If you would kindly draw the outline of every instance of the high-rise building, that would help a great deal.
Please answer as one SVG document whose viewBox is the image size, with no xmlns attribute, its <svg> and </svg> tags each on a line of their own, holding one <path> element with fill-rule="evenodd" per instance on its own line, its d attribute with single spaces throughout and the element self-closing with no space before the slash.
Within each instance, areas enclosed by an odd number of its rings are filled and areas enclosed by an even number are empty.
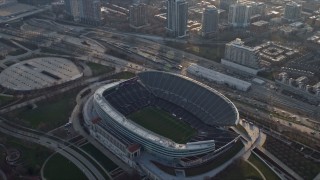
<svg viewBox="0 0 320 180">
<path fill-rule="evenodd" d="M 205 37 L 210 36 L 218 32 L 219 28 L 218 23 L 219 25 L 219 14 L 218 9 L 214 6 L 209 6 L 205 8 L 202 15 L 202 24 L 201 35 Z"/>
<path fill-rule="evenodd" d="M 290 2 L 286 4 L 284 12 L 284 19 L 288 20 L 289 21 L 294 21 L 300 19 L 301 17 L 302 6 L 301 5 L 296 3 L 297 2 Z"/>
<path fill-rule="evenodd" d="M 222 9 L 228 11 L 229 11 L 229 9 L 230 5 L 238 3 L 237 2 L 237 0 L 220 0 L 220 9 Z"/>
<path fill-rule="evenodd" d="M 75 21 L 80 21 L 80 12 L 84 10 L 81 9 L 83 8 L 82 4 L 82 0 L 65 0 L 66 13 L 71 16 L 74 20 Z"/>
<path fill-rule="evenodd" d="M 246 26 L 250 25 L 250 19 L 252 12 L 252 6 L 246 4 L 240 3 L 236 3 L 238 4 L 234 4 L 230 5 L 228 17 L 228 23 L 234 27 L 248 27 Z"/>
<path fill-rule="evenodd" d="M 255 2 L 250 6 L 253 6 L 252 14 L 254 15 L 258 14 L 262 16 L 265 16 L 266 12 L 266 4 L 262 2 Z"/>
<path fill-rule="evenodd" d="M 93 24 L 96 25 L 100 23 L 101 19 L 101 4 L 100 0 L 65 0 L 65 5 L 67 14 L 69 14 L 72 18 L 73 16 L 74 21 L 78 21 L 89 24 Z"/>
<path fill-rule="evenodd" d="M 42 5 L 49 4 L 53 1 L 51 0 L 18 0 L 19 3 L 23 3 L 33 5 Z"/>
<path fill-rule="evenodd" d="M 175 37 L 183 37 L 187 36 L 188 31 L 187 27 L 188 15 L 188 3 L 184 0 L 167 0 L 167 28 L 166 26 L 169 35 Z"/>
<path fill-rule="evenodd" d="M 129 18 L 130 22 L 130 26 L 134 28 L 139 28 L 144 26 L 147 25 L 147 14 L 148 8 L 147 10 L 147 5 L 143 3 L 138 3 L 140 4 L 134 4 L 129 7 L 130 16 Z"/>
<path fill-rule="evenodd" d="M 259 69 L 260 67 L 260 62 L 261 60 L 259 52 L 254 48 L 244 45 L 244 43 L 241 39 L 237 38 L 237 39 L 226 44 L 224 58 L 224 60 L 230 61 L 234 63 L 242 65 L 249 68 L 255 69 Z"/>
</svg>

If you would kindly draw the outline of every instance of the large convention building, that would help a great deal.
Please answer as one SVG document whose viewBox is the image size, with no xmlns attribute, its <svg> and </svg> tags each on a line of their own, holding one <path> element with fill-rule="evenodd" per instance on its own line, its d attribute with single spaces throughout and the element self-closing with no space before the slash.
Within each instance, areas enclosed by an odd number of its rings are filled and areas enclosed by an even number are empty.
<svg viewBox="0 0 320 180">
<path fill-rule="evenodd" d="M 222 153 L 231 147 L 239 139 L 239 135 L 229 130 L 228 127 L 236 125 L 239 120 L 239 114 L 237 109 L 233 103 L 219 92 L 205 85 L 184 76 L 163 72 L 154 71 L 140 72 L 135 78 L 115 82 L 104 85 L 97 89 L 92 96 L 89 97 L 83 107 L 83 114 L 86 130 L 98 141 L 122 160 L 142 174 L 152 179 L 160 179 L 165 178 L 175 179 L 183 176 L 187 179 L 185 171 L 191 168 L 213 160 Z M 150 130 L 158 127 L 149 126 L 151 129 L 134 120 L 133 114 L 141 112 L 148 108 L 154 108 L 155 114 L 150 116 L 144 123 L 159 126 L 156 121 L 157 111 L 162 111 L 168 114 L 165 117 L 174 119 L 175 123 L 184 123 L 178 126 L 187 126 L 192 129 L 183 141 L 176 140 L 158 132 Z M 165 171 L 163 167 L 168 167 L 174 170 L 175 173 L 171 174 Z"/>
</svg>

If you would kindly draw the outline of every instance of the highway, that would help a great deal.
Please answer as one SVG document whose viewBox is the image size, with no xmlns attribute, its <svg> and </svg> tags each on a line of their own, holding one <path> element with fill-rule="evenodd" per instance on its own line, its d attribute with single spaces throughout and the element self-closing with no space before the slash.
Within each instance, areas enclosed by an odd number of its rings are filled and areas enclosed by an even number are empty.
<svg viewBox="0 0 320 180">
<path fill-rule="evenodd" d="M 278 93 L 274 90 L 262 85 L 253 85 L 249 93 L 246 94 L 247 96 L 252 98 L 254 97 L 265 102 L 269 102 L 271 97 L 273 100 L 273 106 L 279 106 L 280 108 L 287 107 L 287 109 L 294 112 L 299 111 L 305 114 L 307 114 L 311 117 L 316 117 L 320 116 L 320 114 L 314 114 L 314 112 L 320 111 L 320 107 L 316 107 L 312 105 L 305 103 L 282 94 Z M 173 57 L 177 64 L 184 62 L 187 64 L 193 63 L 197 63 L 205 67 L 213 67 L 217 71 L 224 73 L 228 72 L 228 68 L 221 64 L 205 58 L 200 57 L 190 53 L 173 48 L 167 46 L 156 42 L 141 38 L 137 38 L 135 35 L 135 43 L 131 45 L 128 41 L 127 45 L 131 46 L 135 46 L 139 48 L 147 48 L 153 54 L 157 54 L 160 50 L 169 53 L 173 53 Z M 263 80 L 270 86 L 275 87 L 275 82 L 269 80 L 258 76 L 252 75 L 248 75 L 252 77 L 248 80 L 250 81 L 254 78 L 258 78 Z M 126 37 L 131 34 L 124 34 L 114 33 L 116 35 L 122 37 Z M 123 40 L 118 43 L 126 44 Z M 114 34 L 111 32 L 107 32 L 105 33 Z M 138 37 L 143 37 L 142 35 Z M 111 40 L 115 41 L 114 39 Z M 249 79 L 242 79 L 245 80 Z"/>
<path fill-rule="evenodd" d="M 96 168 L 87 158 L 83 157 L 83 155 L 79 153 L 80 149 L 75 147 L 71 148 L 71 144 L 66 142 L 56 140 L 58 138 L 54 138 L 48 135 L 45 135 L 43 133 L 32 130 L 32 131 L 27 129 L 21 130 L 21 127 L 18 128 L 13 126 L 12 124 L 7 124 L 5 119 L 1 118 L 0 123 L 0 130 L 1 132 L 14 137 L 32 142 L 44 146 L 53 150 L 56 151 L 75 164 L 88 178 L 89 179 L 104 179 L 103 175 Z"/>
</svg>

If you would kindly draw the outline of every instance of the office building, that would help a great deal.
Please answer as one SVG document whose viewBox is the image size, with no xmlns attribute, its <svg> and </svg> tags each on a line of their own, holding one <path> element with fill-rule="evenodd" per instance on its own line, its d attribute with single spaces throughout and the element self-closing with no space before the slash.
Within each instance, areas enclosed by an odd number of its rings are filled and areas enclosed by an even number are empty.
<svg viewBox="0 0 320 180">
<path fill-rule="evenodd" d="M 74 21 L 81 22 L 88 24 L 96 25 L 100 24 L 101 18 L 101 4 L 100 0 L 65 0 L 66 12 L 66 13 L 72 17 Z"/>
<path fill-rule="evenodd" d="M 229 24 L 234 27 L 246 27 L 250 25 L 250 20 L 252 12 L 252 6 L 246 4 L 242 4 L 238 3 L 230 6 L 229 10 L 228 19 Z"/>
<path fill-rule="evenodd" d="M 286 20 L 291 21 L 295 21 L 300 19 L 301 17 L 302 6 L 301 5 L 296 3 L 297 2 L 291 2 L 287 3 L 285 7 L 284 14 L 283 18 Z"/>
<path fill-rule="evenodd" d="M 205 37 L 212 36 L 212 35 L 217 33 L 219 29 L 219 16 L 218 9 L 214 6 L 209 6 L 205 8 L 202 15 L 202 26 L 201 35 Z"/>
<path fill-rule="evenodd" d="M 244 45 L 244 43 L 241 39 L 237 38 L 237 39 L 226 44 L 224 57 L 222 60 L 222 64 L 224 64 L 228 66 L 231 66 L 238 69 L 252 74 L 256 74 L 260 68 L 260 62 L 261 60 L 259 52 L 254 48 Z"/>
<path fill-rule="evenodd" d="M 230 5 L 238 3 L 237 2 L 237 0 L 220 0 L 220 9 L 222 9 L 228 11 L 229 11 L 229 9 Z"/>
<path fill-rule="evenodd" d="M 167 0 L 167 28 L 166 26 L 169 35 L 173 37 L 183 37 L 187 36 L 188 31 L 187 27 L 188 15 L 188 3 L 184 0 Z"/>
<path fill-rule="evenodd" d="M 147 10 L 147 5 L 143 3 L 139 3 L 141 4 L 135 4 L 129 7 L 130 16 L 129 18 L 130 22 L 130 26 L 134 28 L 140 28 L 146 25 L 147 25 L 147 14 L 148 8 Z"/>
<path fill-rule="evenodd" d="M 266 4 L 262 2 L 255 2 L 251 4 L 252 8 L 253 6 L 252 15 L 256 15 L 258 14 L 262 16 L 265 16 L 266 12 Z"/>
<path fill-rule="evenodd" d="M 34 6 L 39 5 L 44 5 L 49 4 L 53 1 L 49 0 L 18 0 L 19 3 L 22 3 L 32 5 L 36 5 Z"/>
</svg>

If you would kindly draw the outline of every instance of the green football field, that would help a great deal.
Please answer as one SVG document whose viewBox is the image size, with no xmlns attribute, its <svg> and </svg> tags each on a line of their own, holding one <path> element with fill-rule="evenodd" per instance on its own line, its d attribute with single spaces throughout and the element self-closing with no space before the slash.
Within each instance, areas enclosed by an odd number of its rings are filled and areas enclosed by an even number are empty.
<svg viewBox="0 0 320 180">
<path fill-rule="evenodd" d="M 196 130 L 186 123 L 174 117 L 174 116 L 167 112 L 157 108 L 153 107 L 147 107 L 128 116 L 128 118 L 147 129 L 148 129 L 160 135 L 168 138 L 172 140 L 177 143 L 186 143 L 196 134 Z"/>
</svg>

